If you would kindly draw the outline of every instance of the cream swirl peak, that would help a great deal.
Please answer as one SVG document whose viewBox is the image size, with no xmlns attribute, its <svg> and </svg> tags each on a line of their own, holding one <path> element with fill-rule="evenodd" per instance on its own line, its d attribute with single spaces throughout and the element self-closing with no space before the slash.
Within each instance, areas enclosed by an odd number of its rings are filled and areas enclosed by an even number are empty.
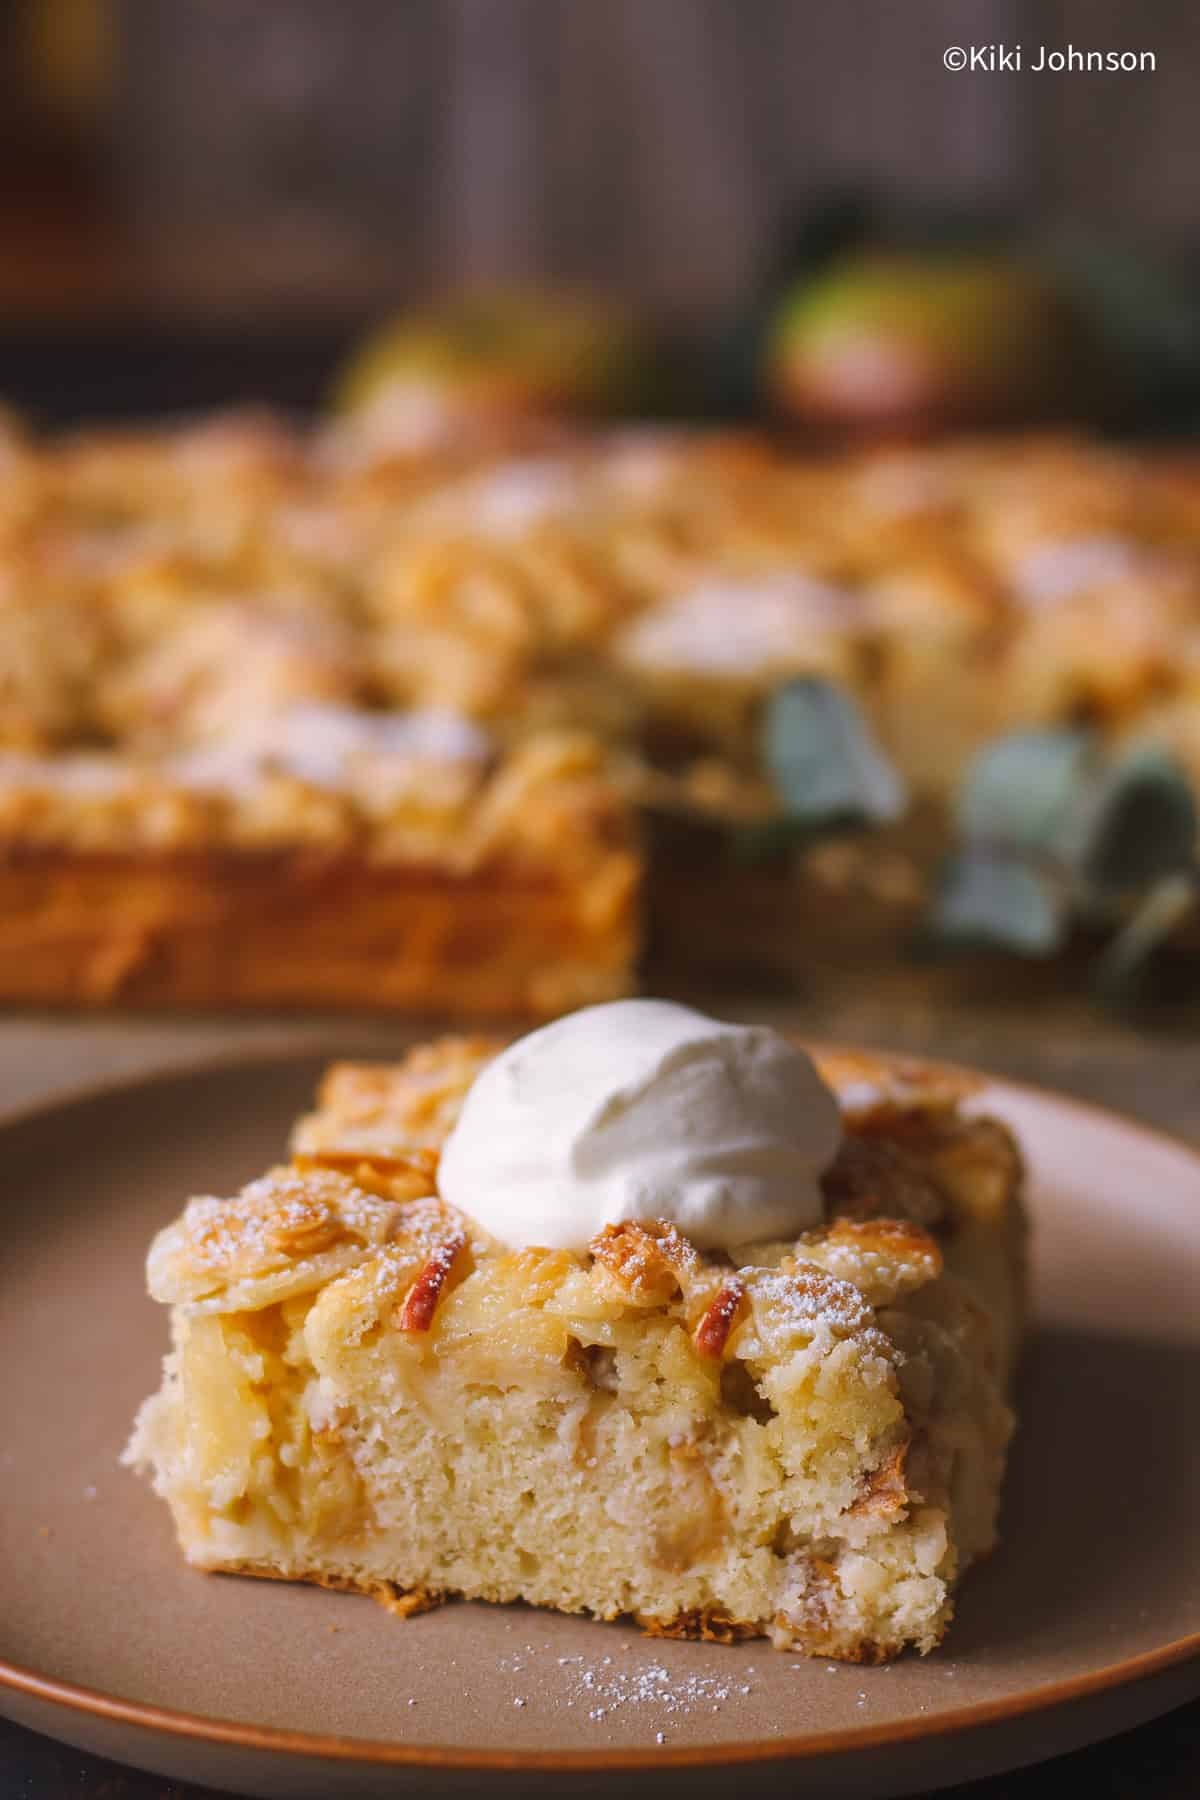
<svg viewBox="0 0 1200 1800">
<path fill-rule="evenodd" d="M 818 1178 L 835 1153 L 842 1128 L 838 1106 L 807 1055 L 769 1027 L 726 1024 L 684 1006 L 658 1000 L 631 1000 L 584 1008 L 516 1041 L 483 1069 L 471 1088 L 440 1160 L 439 1187 L 443 1196 L 505 1245 L 583 1249 L 603 1225 L 627 1221 L 670 1220 L 700 1247 L 718 1249 L 793 1236 L 822 1218 Z"/>
</svg>

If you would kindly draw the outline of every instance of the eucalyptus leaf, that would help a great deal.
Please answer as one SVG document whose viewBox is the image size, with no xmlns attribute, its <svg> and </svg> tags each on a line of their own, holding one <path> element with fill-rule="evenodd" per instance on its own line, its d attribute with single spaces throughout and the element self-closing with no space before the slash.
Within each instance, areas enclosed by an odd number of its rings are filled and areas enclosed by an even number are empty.
<svg viewBox="0 0 1200 1800">
<path fill-rule="evenodd" d="M 1064 944 L 1068 931 L 1069 909 L 1066 893 L 1043 873 L 1018 858 L 980 849 L 967 849 L 950 855 L 943 867 L 941 880 L 926 927 L 934 942 L 953 947 L 1005 949 L 1031 957 L 1048 956 Z"/>
<path fill-rule="evenodd" d="M 1073 820 L 1086 805 L 1096 771 L 1096 748 L 1091 734 L 1074 728 L 1016 731 L 985 747 L 972 759 L 959 794 L 957 808 L 960 833 L 968 844 L 1001 848 L 1061 861 Z"/>
<path fill-rule="evenodd" d="M 875 741 L 853 698 L 834 685 L 818 677 L 800 677 L 775 690 L 768 700 L 762 723 L 762 760 L 782 803 L 783 814 L 790 825 L 814 831 L 851 823 L 886 823 L 901 815 L 908 799 L 902 780 Z"/>
<path fill-rule="evenodd" d="M 1195 866 L 1198 822 L 1196 801 L 1187 773 L 1164 749 L 1144 744 L 1110 765 L 1095 784 L 1084 834 L 1072 859 L 1085 901 L 1101 908 L 1125 893 L 1155 886 Z"/>
</svg>

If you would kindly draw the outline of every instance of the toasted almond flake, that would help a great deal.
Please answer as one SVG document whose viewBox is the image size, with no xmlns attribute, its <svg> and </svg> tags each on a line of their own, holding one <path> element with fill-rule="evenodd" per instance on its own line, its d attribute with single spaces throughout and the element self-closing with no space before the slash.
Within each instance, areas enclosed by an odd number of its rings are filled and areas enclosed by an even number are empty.
<svg viewBox="0 0 1200 1800">
<path fill-rule="evenodd" d="M 397 1322 L 399 1330 L 408 1333 L 426 1333 L 432 1324 L 439 1300 L 459 1257 L 466 1250 L 467 1240 L 465 1232 L 456 1231 L 447 1238 L 426 1261 L 400 1307 Z"/>
<path fill-rule="evenodd" d="M 736 1276 L 725 1283 L 702 1316 L 694 1334 L 695 1347 L 700 1355 L 715 1360 L 720 1360 L 724 1353 L 730 1334 L 746 1302 L 745 1284 Z"/>
</svg>

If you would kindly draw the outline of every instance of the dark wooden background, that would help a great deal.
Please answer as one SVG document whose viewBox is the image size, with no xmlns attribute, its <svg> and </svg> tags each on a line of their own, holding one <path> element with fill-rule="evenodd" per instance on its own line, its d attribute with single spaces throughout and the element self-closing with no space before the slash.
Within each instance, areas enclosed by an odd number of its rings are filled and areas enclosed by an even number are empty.
<svg viewBox="0 0 1200 1800">
<path fill-rule="evenodd" d="M 304 309 L 427 292 L 460 282 L 538 276 L 619 286 L 674 317 L 708 319 L 744 288 L 789 212 L 832 182 L 863 177 L 913 196 L 1010 205 L 1033 218 L 1096 223 L 1170 246 L 1200 237 L 1200 16 L 1190 0 L 541 0 L 115 0 L 115 188 L 146 279 L 165 304 L 235 310 L 271 299 Z M 945 46 L 999 41 L 1056 47 L 1152 49 L 1154 74 L 949 73 L 941 64 Z"/>
</svg>

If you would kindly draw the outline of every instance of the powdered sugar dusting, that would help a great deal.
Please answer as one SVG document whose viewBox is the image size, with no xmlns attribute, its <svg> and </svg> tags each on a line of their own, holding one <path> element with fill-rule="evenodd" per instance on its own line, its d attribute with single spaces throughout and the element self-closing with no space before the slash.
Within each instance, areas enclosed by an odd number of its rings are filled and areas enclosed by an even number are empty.
<svg viewBox="0 0 1200 1800">
<path fill-rule="evenodd" d="M 873 1317 L 857 1285 L 828 1273 L 817 1264 L 797 1259 L 794 1269 L 787 1272 L 772 1270 L 747 1270 L 742 1272 L 752 1296 L 754 1308 L 775 1330 L 809 1335 L 820 1326 L 842 1336 L 862 1331 Z"/>
<path fill-rule="evenodd" d="M 685 669 L 700 673 L 750 676 L 791 660 L 800 660 L 815 643 L 855 626 L 862 609 L 855 595 L 798 572 L 752 583 L 716 581 L 696 588 L 645 614 L 626 632 L 621 647 L 624 657 L 636 666 Z"/>
<path fill-rule="evenodd" d="M 88 795 L 106 796 L 136 789 L 143 777 L 135 762 L 101 754 L 70 754 L 52 758 L 17 752 L 1 752 L 0 757 L 0 786 L 32 790 L 49 790 Z"/>
<path fill-rule="evenodd" d="M 245 798 L 273 774 L 284 775 L 313 787 L 341 792 L 353 781 L 357 759 L 373 758 L 371 772 L 377 781 L 385 766 L 420 774 L 429 765 L 482 768 L 494 749 L 489 735 L 468 718 L 447 709 L 431 708 L 375 713 L 353 707 L 304 702 L 245 722 L 243 729 L 221 739 L 154 760 L 139 759 L 117 751 L 41 756 L 19 751 L 0 751 L 0 789 L 38 791 L 108 798 L 154 786 L 205 795 Z"/>
<path fill-rule="evenodd" d="M 232 1200 L 203 1195 L 189 1201 L 181 1218 L 158 1234 L 147 1258 L 147 1278 L 152 1296 L 170 1304 L 185 1303 L 199 1310 L 223 1310 L 234 1301 L 252 1309 L 289 1291 L 300 1292 L 352 1265 L 386 1242 L 403 1214 L 399 1204 L 370 1194 L 336 1172 L 279 1169 L 249 1185 Z"/>
<path fill-rule="evenodd" d="M 1112 535 L 1097 535 L 1090 537 L 1040 543 L 1026 553 L 1012 569 L 1013 586 L 1019 599 L 1035 609 L 1074 599 L 1109 583 L 1126 580 L 1145 570 L 1152 560 L 1137 544 Z"/>
<path fill-rule="evenodd" d="M 488 735 L 466 718 L 444 709 L 426 709 L 378 714 L 331 704 L 300 704 L 255 722 L 239 738 L 175 759 L 169 770 L 176 780 L 194 787 L 237 790 L 253 784 L 273 768 L 313 786 L 339 789 L 345 782 L 352 757 L 367 755 L 414 763 L 483 763 L 492 752 Z"/>
<path fill-rule="evenodd" d="M 515 459 L 497 466 L 486 474 L 444 491 L 429 508 L 435 522 L 460 525 L 500 539 L 513 539 L 548 522 L 572 516 L 582 505 L 582 492 L 578 470 L 567 458 L 545 457 Z"/>
</svg>

